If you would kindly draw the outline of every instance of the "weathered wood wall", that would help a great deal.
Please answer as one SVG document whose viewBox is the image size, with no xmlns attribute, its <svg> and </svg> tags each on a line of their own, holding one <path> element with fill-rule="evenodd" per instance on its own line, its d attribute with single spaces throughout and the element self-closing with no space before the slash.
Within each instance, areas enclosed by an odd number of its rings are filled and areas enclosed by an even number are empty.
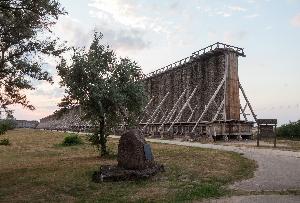
<svg viewBox="0 0 300 203">
<path fill-rule="evenodd" d="M 85 129 L 89 129 L 91 125 L 90 124 L 90 123 L 84 120 L 82 120 L 81 116 L 80 109 L 79 107 L 75 107 L 75 108 L 67 112 L 60 116 L 56 115 L 53 114 L 48 116 L 41 119 L 40 118 L 40 122 L 36 128 L 39 129 L 59 130 L 81 131 Z"/>
<path fill-rule="evenodd" d="M 228 65 L 227 82 L 221 89 L 216 98 L 203 119 L 205 121 L 210 121 L 214 116 L 218 107 L 224 98 L 224 86 L 226 87 L 226 98 L 225 102 L 226 108 L 226 118 L 238 120 L 240 119 L 240 106 L 238 80 L 238 55 L 236 52 L 228 50 L 221 51 L 216 51 L 198 56 L 186 63 L 172 69 L 145 79 L 145 90 L 149 100 L 155 98 L 148 109 L 152 114 L 166 94 L 169 92 L 169 95 L 166 99 L 159 114 L 153 123 L 159 123 L 162 117 L 171 110 L 183 91 L 187 88 L 187 93 L 184 97 L 179 106 L 181 108 L 196 86 L 197 90 L 190 103 L 192 109 L 198 106 L 190 122 L 194 122 L 198 119 L 223 78 L 225 73 L 225 66 Z M 191 110 L 188 106 L 185 110 L 179 122 L 187 122 L 191 114 Z M 145 123 L 151 115 L 149 112 L 140 123 Z M 180 109 L 179 107 L 173 119 L 177 115 Z"/>
<path fill-rule="evenodd" d="M 226 119 L 231 120 L 229 119 L 240 120 L 240 109 L 239 88 L 239 84 L 238 79 L 239 81 L 238 74 L 238 58 L 235 52 L 229 52 L 225 55 L 227 55 L 228 63 L 228 70 L 226 82 L 226 97 L 225 101 L 226 115 Z"/>
</svg>

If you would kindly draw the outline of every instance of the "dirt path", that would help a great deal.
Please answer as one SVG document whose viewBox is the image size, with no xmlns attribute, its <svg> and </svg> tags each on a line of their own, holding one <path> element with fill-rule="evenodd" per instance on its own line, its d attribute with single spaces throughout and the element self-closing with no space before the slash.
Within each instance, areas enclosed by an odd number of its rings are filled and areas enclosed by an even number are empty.
<svg viewBox="0 0 300 203">
<path fill-rule="evenodd" d="M 173 140 L 147 139 L 147 141 L 152 142 L 198 147 L 216 149 L 235 152 L 243 154 L 247 158 L 255 160 L 258 164 L 258 168 L 255 173 L 254 177 L 250 179 L 238 182 L 230 186 L 230 188 L 248 191 L 283 191 L 293 189 L 300 190 L 300 152 L 284 151 L 272 149 L 261 149 L 242 146 L 243 147 L 196 143 L 188 142 L 184 142 Z M 250 196 L 233 196 L 229 198 L 225 198 L 212 200 L 207 200 L 207 202 L 218 203 L 246 203 L 250 202 L 263 203 L 283 202 L 288 203 L 293 203 L 300 202 L 300 196 L 290 195 L 252 195 Z"/>
<path fill-rule="evenodd" d="M 299 203 L 300 201 L 300 196 L 288 195 L 252 195 L 248 196 L 235 196 L 228 198 L 223 198 L 219 199 L 211 200 L 204 201 L 204 203 Z"/>
<path fill-rule="evenodd" d="M 253 178 L 239 182 L 238 182 L 231 186 L 231 188 L 249 191 L 260 191 L 264 190 L 275 191 L 279 191 L 291 189 L 300 189 L 300 152 L 285 151 L 272 149 L 261 149 L 245 147 L 240 147 L 219 145 L 209 144 L 204 144 L 192 142 L 184 142 L 173 140 L 147 139 L 147 141 L 152 142 L 189 146 L 207 148 L 238 152 L 243 154 L 247 158 L 255 160 L 258 164 L 258 168 Z"/>
</svg>

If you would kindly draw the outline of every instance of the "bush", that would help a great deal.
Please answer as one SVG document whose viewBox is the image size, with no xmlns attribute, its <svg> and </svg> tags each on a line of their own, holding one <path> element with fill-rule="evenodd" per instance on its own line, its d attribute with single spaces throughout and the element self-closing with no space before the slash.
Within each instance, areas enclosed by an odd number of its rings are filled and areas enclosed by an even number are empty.
<svg viewBox="0 0 300 203">
<path fill-rule="evenodd" d="M 72 133 L 68 135 L 64 138 L 64 140 L 62 144 L 64 146 L 71 146 L 83 144 L 83 143 L 82 139 L 76 134 Z"/>
<path fill-rule="evenodd" d="M 91 134 L 87 134 L 88 138 L 88 140 L 91 144 L 92 145 L 96 146 L 100 151 L 99 147 L 100 143 L 98 134 L 94 133 Z"/>
<path fill-rule="evenodd" d="M 285 124 L 278 128 L 277 133 L 278 136 L 290 139 L 300 139 L 300 120 L 299 120 L 295 122 L 290 122 L 289 124 Z"/>
<path fill-rule="evenodd" d="M 12 119 L 3 119 L 5 120 L 0 120 L 0 135 L 1 135 L 6 133 L 6 131 L 14 129 L 16 126 L 16 121 Z"/>
<path fill-rule="evenodd" d="M 5 138 L 5 139 L 0 140 L 0 145 L 6 145 L 4 146 L 10 145 L 10 143 L 9 139 Z"/>
</svg>

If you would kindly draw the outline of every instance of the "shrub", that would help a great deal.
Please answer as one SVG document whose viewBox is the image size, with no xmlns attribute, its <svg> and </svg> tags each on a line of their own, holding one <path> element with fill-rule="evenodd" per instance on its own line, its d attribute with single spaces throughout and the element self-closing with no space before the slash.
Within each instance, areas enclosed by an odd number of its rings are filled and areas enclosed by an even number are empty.
<svg viewBox="0 0 300 203">
<path fill-rule="evenodd" d="M 65 146 L 71 146 L 83 144 L 83 143 L 82 139 L 76 134 L 72 133 L 68 135 L 64 138 L 62 145 Z"/>
<path fill-rule="evenodd" d="M 289 124 L 285 124 L 278 128 L 277 133 L 278 136 L 281 137 L 292 139 L 300 139 L 300 120 L 299 120 L 295 122 L 290 122 Z"/>
<path fill-rule="evenodd" d="M 15 128 L 16 126 L 16 121 L 12 119 L 3 119 L 5 120 L 0 120 L 0 135 L 5 134 L 7 130 L 11 130 Z"/>
<path fill-rule="evenodd" d="M 96 146 L 99 151 L 101 149 L 99 147 L 100 143 L 98 134 L 94 133 L 90 134 L 87 134 L 88 138 L 88 140 L 91 144 L 92 145 Z"/>
<path fill-rule="evenodd" d="M 5 146 L 10 145 L 10 143 L 9 139 L 5 138 L 5 139 L 0 140 L 0 145 L 7 145 Z"/>
</svg>

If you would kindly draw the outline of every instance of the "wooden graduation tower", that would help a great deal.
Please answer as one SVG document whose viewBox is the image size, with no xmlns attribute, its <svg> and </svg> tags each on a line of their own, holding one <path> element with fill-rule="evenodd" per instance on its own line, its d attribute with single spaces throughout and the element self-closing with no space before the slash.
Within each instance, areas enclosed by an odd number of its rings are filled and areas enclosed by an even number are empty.
<svg viewBox="0 0 300 203">
<path fill-rule="evenodd" d="M 255 121 L 256 117 L 251 106 L 251 105 L 239 80 L 238 71 L 238 58 L 241 56 L 245 58 L 244 49 L 218 42 L 195 52 L 190 56 L 148 74 L 143 79 L 146 93 L 148 97 L 148 102 L 140 119 L 140 128 L 146 133 L 161 136 L 168 134 L 176 135 L 180 136 L 188 133 L 197 136 L 213 135 L 222 136 L 226 139 L 230 136 L 239 137 L 251 135 L 251 130 L 253 122 L 248 121 L 245 110 L 248 106 Z M 239 93 L 240 89 L 246 104 L 244 107 L 241 106 Z M 244 119 L 240 118 L 242 114 Z"/>
</svg>

